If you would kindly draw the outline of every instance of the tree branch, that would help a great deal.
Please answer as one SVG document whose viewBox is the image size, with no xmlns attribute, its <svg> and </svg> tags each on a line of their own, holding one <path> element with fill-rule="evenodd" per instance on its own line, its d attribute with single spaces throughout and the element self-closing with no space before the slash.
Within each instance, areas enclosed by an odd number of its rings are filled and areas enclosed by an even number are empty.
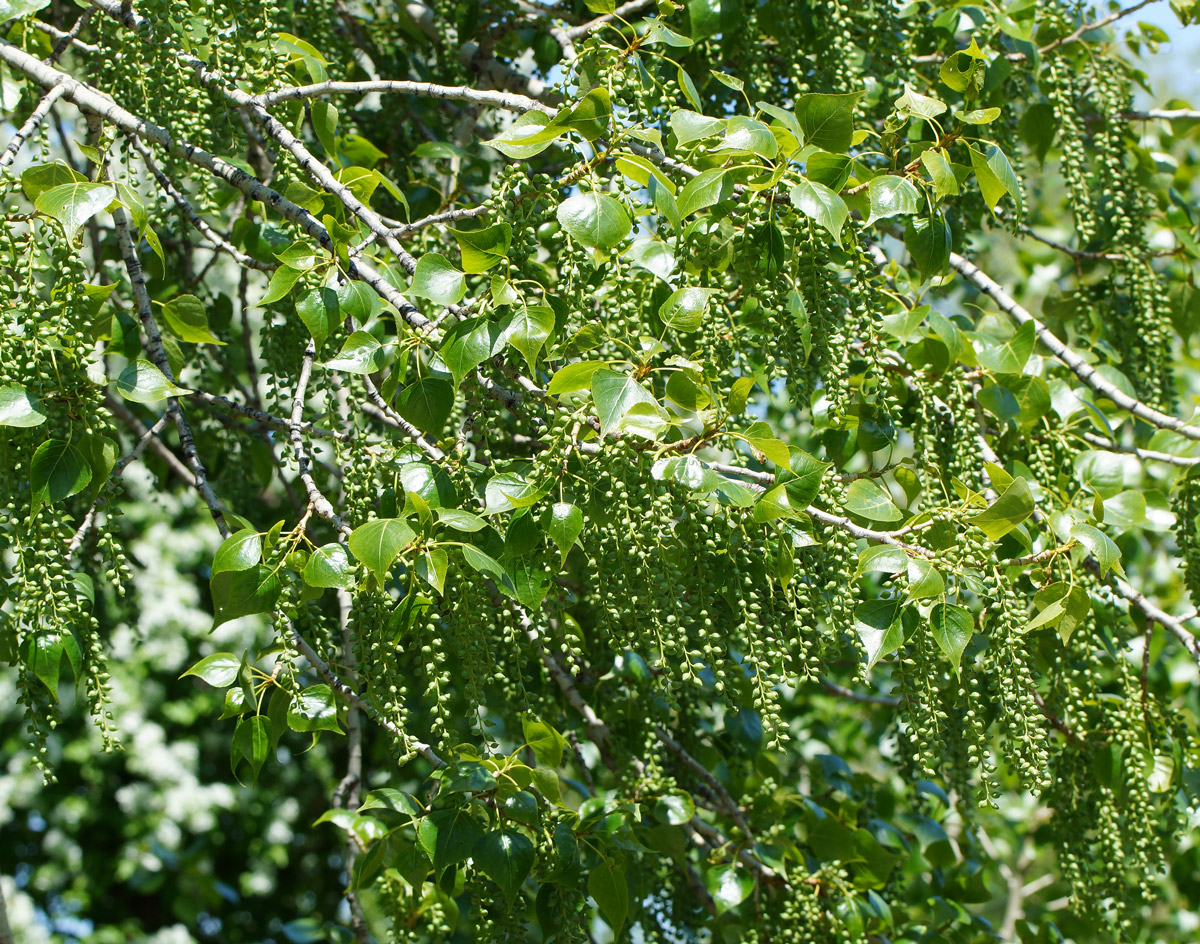
<svg viewBox="0 0 1200 944">
<path fill-rule="evenodd" d="M 1019 324 L 1032 323 L 1037 339 L 1094 392 L 1110 400 L 1118 407 L 1157 427 L 1173 430 L 1190 439 L 1200 440 L 1200 428 L 1163 413 L 1126 394 L 1099 374 L 1097 370 L 1061 341 L 1042 323 L 1010 296 L 1008 292 L 975 265 L 953 251 L 950 255 L 950 265 L 986 296 L 991 297 L 1003 311 Z"/>
<path fill-rule="evenodd" d="M 130 235 L 128 223 L 123 207 L 117 206 L 112 211 L 113 219 L 126 269 L 128 273 L 148 352 L 158 368 L 170 382 L 174 383 L 175 377 L 164 348 L 152 308 L 151 301 L 135 246 Z M 185 458 L 194 476 L 194 485 L 206 505 L 222 537 L 228 537 L 231 533 L 226 522 L 219 502 L 208 481 L 206 470 L 199 456 L 191 429 L 178 398 L 170 397 L 168 411 L 177 429 Z"/>
<path fill-rule="evenodd" d="M 289 626 L 292 641 L 299 651 L 331 688 L 373 721 L 378 724 L 408 749 L 417 751 L 436 768 L 448 766 L 429 745 L 410 737 L 403 730 L 381 715 L 349 685 L 337 675 L 300 634 L 294 626 Z"/>
<path fill-rule="evenodd" d="M 24 144 L 38 129 L 49 114 L 55 102 L 65 94 L 66 88 L 60 83 L 51 86 L 27 119 L 15 133 L 0 158 L 0 167 L 10 167 L 13 163 Z"/>
</svg>

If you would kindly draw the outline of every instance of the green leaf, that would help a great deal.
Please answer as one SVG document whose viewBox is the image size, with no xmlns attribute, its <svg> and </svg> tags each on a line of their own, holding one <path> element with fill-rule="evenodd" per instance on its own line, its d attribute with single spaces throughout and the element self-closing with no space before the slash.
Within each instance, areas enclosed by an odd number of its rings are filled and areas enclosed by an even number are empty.
<svg viewBox="0 0 1200 944">
<path fill-rule="evenodd" d="M 440 523 L 464 533 L 474 533 L 484 528 L 488 525 L 483 519 L 476 515 L 461 509 L 440 508 L 436 512 Z"/>
<path fill-rule="evenodd" d="M 214 336 L 209 329 L 206 306 L 194 295 L 184 295 L 177 297 L 164 305 L 162 311 L 167 324 L 170 328 L 181 340 L 191 343 L 204 343 L 221 345 L 225 343 Z"/>
<path fill-rule="evenodd" d="M 296 284 L 305 274 L 304 270 L 286 265 L 281 265 L 272 273 L 268 286 L 267 291 L 257 302 L 257 307 L 265 307 L 289 296 Z M 323 343 L 323 336 L 317 343 Z"/>
<path fill-rule="evenodd" d="M 750 445 L 758 452 L 762 453 L 767 459 L 780 468 L 788 468 L 791 460 L 791 454 L 788 447 L 775 436 L 774 431 L 768 423 L 760 421 L 753 424 L 743 434 Z"/>
<path fill-rule="evenodd" d="M 533 752 L 538 764 L 550 768 L 556 768 L 561 764 L 563 754 L 568 742 L 557 730 L 539 719 L 525 714 L 522 718 L 522 730 L 526 743 Z"/>
<path fill-rule="evenodd" d="M 155 403 L 167 398 L 189 395 L 190 391 L 174 384 L 153 364 L 143 359 L 137 359 L 126 366 L 117 379 L 116 390 L 125 399 L 141 403 Z"/>
<path fill-rule="evenodd" d="M 974 620 L 969 610 L 957 605 L 939 603 L 932 608 L 929 619 L 934 640 L 943 654 L 952 664 L 958 674 L 962 655 L 974 632 Z"/>
<path fill-rule="evenodd" d="M 1034 512 L 1035 504 L 1032 494 L 1025 479 L 1018 476 L 988 508 L 968 520 L 983 531 L 992 541 L 996 541 L 1018 526 Z"/>
<path fill-rule="evenodd" d="M 871 180 L 868 186 L 870 213 L 867 224 L 898 215 L 911 215 L 918 212 L 920 203 L 920 194 L 915 185 L 906 178 L 895 176 L 881 176 Z"/>
<path fill-rule="evenodd" d="M 1008 195 L 1012 197 L 1018 213 L 1023 213 L 1023 189 L 1007 157 L 1001 148 L 995 145 L 990 145 L 987 152 L 987 164 Z M 974 150 L 972 156 L 974 164 Z"/>
<path fill-rule="evenodd" d="M 717 289 L 690 287 L 683 287 L 672 293 L 659 308 L 658 314 L 664 325 L 677 331 L 688 332 L 697 330 L 700 326 L 710 298 L 721 291 Z"/>
<path fill-rule="evenodd" d="M 685 109 L 675 109 L 670 116 L 670 125 L 679 146 L 684 146 L 693 142 L 714 136 L 722 131 L 726 125 L 725 120 L 710 117 Z"/>
<path fill-rule="evenodd" d="M 184 673 L 181 677 L 194 676 L 198 677 L 211 686 L 218 688 L 224 688 L 233 684 L 237 677 L 241 664 L 241 658 L 229 652 L 216 652 L 200 660 Z"/>
<path fill-rule="evenodd" d="M 789 447 L 789 457 L 786 469 L 778 469 L 776 479 L 787 487 L 792 507 L 802 509 L 811 504 L 819 491 L 821 480 L 833 464 L 821 461 L 798 447 Z"/>
<path fill-rule="evenodd" d="M 349 536 L 348 543 L 351 553 L 374 572 L 381 584 L 385 582 L 391 567 L 402 551 L 416 538 L 416 534 L 403 519 L 394 518 L 372 520 L 356 528 Z"/>
<path fill-rule="evenodd" d="M 341 310 L 339 293 L 327 287 L 322 287 L 306 292 L 294 301 L 296 312 L 308 330 L 319 350 L 326 340 L 338 330 L 344 317 Z M 282 267 L 276 273 L 284 271 Z"/>
<path fill-rule="evenodd" d="M 1110 569 L 1115 571 L 1124 578 L 1124 572 L 1121 560 L 1121 554 L 1115 543 L 1099 529 L 1087 524 L 1076 524 L 1071 529 L 1070 536 L 1084 546 L 1096 560 L 1100 566 L 1102 577 L 1106 575 Z"/>
<path fill-rule="evenodd" d="M 432 859 L 435 871 L 440 871 L 451 865 L 466 861 L 474 848 L 484 834 L 483 826 L 469 813 L 469 806 L 433 812 L 418 823 L 418 841 Z"/>
<path fill-rule="evenodd" d="M 500 887 L 510 907 L 531 870 L 534 859 L 534 848 L 530 840 L 517 830 L 490 831 L 480 839 L 473 849 L 473 862 L 483 873 Z"/>
<path fill-rule="evenodd" d="M 210 588 L 215 610 L 213 629 L 231 620 L 244 616 L 268 612 L 274 608 L 282 589 L 281 581 L 271 569 L 261 564 L 246 570 L 220 572 L 210 579 Z"/>
<path fill-rule="evenodd" d="M 874 521 L 886 522 L 903 520 L 903 513 L 893 502 L 890 492 L 874 479 L 857 479 L 852 482 L 847 490 L 844 506 L 847 511 L 864 518 Z"/>
<path fill-rule="evenodd" d="M 647 29 L 643 41 L 643 45 L 651 45 L 659 43 L 679 48 L 685 48 L 693 45 L 693 40 L 674 31 L 668 27 L 660 19 L 652 19 L 647 22 Z"/>
<path fill-rule="evenodd" d="M 559 502 L 547 507 L 541 518 L 541 527 L 560 551 L 561 558 L 560 567 L 564 567 L 568 553 L 583 530 L 583 515 L 580 509 L 571 503 Z"/>
<path fill-rule="evenodd" d="M 854 627 L 868 658 L 867 667 L 868 671 L 883 657 L 897 650 L 904 642 L 903 628 L 900 618 L 900 604 L 897 599 L 867 601 L 856 606 L 854 610 Z"/>
<path fill-rule="evenodd" d="M 907 566 L 908 590 L 906 600 L 914 600 L 939 596 L 945 591 L 945 582 L 940 573 L 931 562 L 923 558 L 918 557 L 909 561 Z"/>
<path fill-rule="evenodd" d="M 790 504 L 786 486 L 778 485 L 761 494 L 754 505 L 753 520 L 757 523 L 763 523 L 780 518 L 795 517 L 797 512 Z"/>
<path fill-rule="evenodd" d="M 685 218 L 692 214 L 715 204 L 726 198 L 732 193 L 733 183 L 724 168 L 713 168 L 704 171 L 690 180 L 677 195 L 677 204 L 680 217 Z"/>
<path fill-rule="evenodd" d="M 0 426 L 23 428 L 35 427 L 46 421 L 47 416 L 40 401 L 36 396 L 29 394 L 23 386 L 16 384 L 0 385 Z"/>
<path fill-rule="evenodd" d="M 463 272 L 473 274 L 482 273 L 498 264 L 507 258 L 512 238 L 512 226 L 506 222 L 500 222 L 483 229 L 467 230 L 450 229 L 458 244 L 461 252 Z"/>
<path fill-rule="evenodd" d="M 250 764 L 254 781 L 256 780 L 269 755 L 271 747 L 271 735 L 269 718 L 261 715 L 240 718 L 235 729 L 232 745 L 235 764 L 238 758 L 244 758 Z"/>
<path fill-rule="evenodd" d="M 362 375 L 369 374 L 380 370 L 383 366 L 385 351 L 382 345 L 370 334 L 364 331 L 355 331 L 347 339 L 337 356 L 325 362 L 323 366 L 331 370 Z"/>
<path fill-rule="evenodd" d="M 337 108 L 332 103 L 322 100 L 313 101 L 310 107 L 311 121 L 318 140 L 328 156 L 335 159 L 337 154 L 336 139 L 336 133 L 339 121 L 339 114 Z"/>
<path fill-rule="evenodd" d="M 985 156 L 971 146 L 970 151 L 971 162 L 983 197 L 989 209 L 994 209 L 998 202 L 1007 192 L 1006 186 L 998 177 Z"/>
<path fill-rule="evenodd" d="M 811 145 L 833 153 L 844 153 L 850 148 L 853 136 L 853 109 L 862 92 L 845 94 L 805 93 L 799 96 L 795 104 L 795 111 L 805 145 Z"/>
<path fill-rule="evenodd" d="M 292 699 L 287 711 L 287 724 L 294 731 L 305 733 L 326 730 L 340 733 L 337 717 L 337 708 L 331 687 L 323 683 L 307 687 Z"/>
<path fill-rule="evenodd" d="M 834 192 L 839 192 L 849 178 L 853 165 L 853 160 L 849 155 L 831 153 L 819 150 L 809 155 L 805 164 L 805 176 L 811 181 L 825 185 Z"/>
<path fill-rule="evenodd" d="M 424 551 L 415 563 L 416 574 L 440 594 L 445 592 L 445 582 L 448 566 L 448 555 L 444 548 L 431 548 Z"/>
<path fill-rule="evenodd" d="M 716 914 L 720 915 L 729 910 L 738 906 L 749 897 L 754 887 L 753 877 L 743 868 L 736 864 L 717 865 L 709 869 L 705 877 L 705 883 L 716 907 Z"/>
<path fill-rule="evenodd" d="M 72 444 L 61 440 L 51 439 L 39 445 L 32 458 L 29 471 L 33 503 L 35 507 L 63 500 L 83 490 L 91 481 L 92 471 L 82 452 Z"/>
<path fill-rule="evenodd" d="M 589 873 L 587 886 L 589 895 L 596 901 L 601 915 L 613 932 L 614 940 L 618 939 L 628 914 L 628 891 L 625 870 L 622 865 L 605 861 L 594 868 Z"/>
<path fill-rule="evenodd" d="M 732 152 L 736 154 L 751 154 L 767 159 L 774 159 L 778 152 L 778 144 L 769 127 L 761 122 L 748 117 L 736 115 L 728 119 L 725 137 L 717 147 L 713 148 L 714 152 Z"/>
<path fill-rule="evenodd" d="M 555 317 L 553 309 L 546 305 L 529 305 L 521 303 L 499 325 L 499 336 L 501 343 L 506 343 L 521 353 L 531 373 L 536 373 L 538 356 L 552 333 L 555 325 Z"/>
<path fill-rule="evenodd" d="M 654 808 L 655 814 L 659 819 L 670 825 L 677 826 L 689 822 L 695 814 L 695 807 L 694 802 L 690 794 L 680 792 L 666 795 L 657 801 Z"/>
<path fill-rule="evenodd" d="M 616 248 L 630 232 L 632 224 L 624 206 L 613 197 L 593 191 L 574 195 L 558 206 L 557 219 L 562 226 L 575 240 L 590 248 L 606 251 Z"/>
<path fill-rule="evenodd" d="M 547 388 L 548 394 L 555 395 L 589 389 L 594 374 L 599 370 L 606 367 L 607 363 L 603 361 L 581 361 L 565 365 L 556 372 Z"/>
<path fill-rule="evenodd" d="M 903 548 L 888 544 L 868 545 L 859 554 L 859 564 L 855 574 L 856 578 L 870 572 L 874 571 L 893 575 L 907 570 L 909 559 L 908 554 Z"/>
<path fill-rule="evenodd" d="M 53 701 L 58 703 L 61 666 L 67 639 L 77 647 L 74 637 L 56 632 L 45 632 L 39 631 L 27 635 L 21 646 L 21 657 L 25 665 L 46 687 Z"/>
<path fill-rule="evenodd" d="M 957 178 L 950 163 L 940 150 L 929 149 L 921 153 L 921 161 L 933 184 L 938 197 L 958 194 L 960 190 Z"/>
<path fill-rule="evenodd" d="M 215 554 L 211 570 L 212 575 L 227 572 L 247 570 L 261 562 L 262 556 L 262 542 L 260 533 L 252 529 L 242 529 L 224 540 Z"/>
<path fill-rule="evenodd" d="M 474 570 L 491 578 L 499 584 L 503 582 L 506 576 L 504 569 L 494 558 L 472 545 L 465 544 L 460 547 L 465 561 Z"/>
<path fill-rule="evenodd" d="M 592 374 L 591 389 L 600 423 L 602 437 L 617 429 L 621 421 L 635 404 L 644 403 L 657 406 L 657 400 L 631 376 L 604 368 L 600 368 Z"/>
<path fill-rule="evenodd" d="M 503 344 L 502 333 L 498 326 L 483 318 L 472 318 L 455 323 L 445 333 L 440 350 L 443 361 L 452 374 L 456 386 L 481 363 L 499 351 Z"/>
<path fill-rule="evenodd" d="M 987 62 L 964 50 L 951 55 L 941 65 L 939 74 L 942 82 L 954 91 L 964 93 L 971 89 L 981 89 Z"/>
<path fill-rule="evenodd" d="M 841 230 L 850 213 L 843 199 L 827 187 L 822 184 L 807 180 L 803 180 L 790 191 L 791 202 L 800 211 L 828 230 L 840 247 L 841 245 Z"/>
<path fill-rule="evenodd" d="M 600 86 L 590 91 L 564 115 L 555 118 L 552 124 L 580 134 L 584 139 L 590 142 L 595 140 L 607 132 L 612 111 L 611 99 L 607 88 Z"/>
<path fill-rule="evenodd" d="M 406 385 L 399 395 L 397 406 L 398 412 L 423 432 L 440 438 L 453 407 L 456 388 L 448 381 L 433 377 L 425 377 L 413 383 Z"/>
<path fill-rule="evenodd" d="M 427 298 L 438 304 L 446 306 L 457 304 L 466 295 L 466 283 L 465 276 L 455 268 L 445 256 L 434 252 L 430 252 L 423 255 L 418 262 L 413 275 L 410 293 L 415 296 Z"/>
<path fill-rule="evenodd" d="M 331 543 L 316 549 L 309 557 L 302 574 L 304 582 L 310 587 L 349 589 L 354 585 L 354 575 L 353 564 L 346 549 L 339 544 Z"/>
<path fill-rule="evenodd" d="M 530 507 L 540 499 L 543 493 L 534 485 L 515 473 L 501 473 L 490 479 L 485 487 L 486 506 L 483 514 L 489 515 L 518 508 Z"/>
<path fill-rule="evenodd" d="M 27 198 L 32 202 L 42 193 L 55 187 L 75 182 L 87 182 L 87 178 L 59 159 L 51 163 L 35 164 L 21 173 L 22 188 Z"/>
<path fill-rule="evenodd" d="M 72 182 L 53 187 L 40 193 L 34 202 L 37 211 L 59 220 L 69 243 L 73 241 L 80 228 L 89 220 L 108 206 L 116 198 L 116 190 L 112 186 L 91 182 Z"/>
<path fill-rule="evenodd" d="M 976 109 L 964 112 L 955 112 L 955 118 L 966 124 L 973 125 L 985 125 L 990 123 L 1000 116 L 1002 110 L 996 106 L 990 108 Z"/>
<path fill-rule="evenodd" d="M 923 279 L 928 279 L 945 271 L 948 264 L 952 241 L 952 231 L 943 217 L 939 215 L 931 219 L 911 219 L 906 224 L 904 238 L 905 244 Z"/>
<path fill-rule="evenodd" d="M 508 157 L 518 160 L 528 159 L 542 152 L 556 139 L 568 131 L 561 126 L 551 124 L 548 115 L 538 111 L 530 111 L 523 114 L 500 136 L 483 142 Z"/>
<path fill-rule="evenodd" d="M 997 373 L 1021 374 L 1035 346 L 1035 328 L 1033 322 L 1029 321 L 1019 326 L 1009 339 L 999 345 L 977 351 L 977 358 L 980 365 Z"/>
<path fill-rule="evenodd" d="M 1125 488 L 1125 457 L 1116 453 L 1096 450 L 1086 450 L 1077 454 L 1074 460 L 1074 469 L 1081 486 L 1104 499 L 1115 497 Z"/>
<path fill-rule="evenodd" d="M 939 100 L 916 92 L 905 84 L 905 93 L 895 101 L 896 108 L 903 114 L 915 115 L 922 118 L 931 119 L 946 111 L 948 106 Z"/>
</svg>

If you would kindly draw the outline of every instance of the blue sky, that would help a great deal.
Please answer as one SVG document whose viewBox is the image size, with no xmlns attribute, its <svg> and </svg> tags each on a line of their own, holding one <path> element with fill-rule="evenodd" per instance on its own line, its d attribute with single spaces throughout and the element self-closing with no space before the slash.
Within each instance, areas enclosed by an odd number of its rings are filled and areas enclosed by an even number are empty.
<svg viewBox="0 0 1200 944">
<path fill-rule="evenodd" d="M 1169 3 L 1164 0 L 1159 0 L 1117 25 L 1122 33 L 1135 29 L 1137 21 L 1151 23 L 1163 29 L 1171 38 L 1170 43 L 1161 46 L 1158 53 L 1144 61 L 1144 67 L 1151 79 L 1153 95 L 1138 104 L 1158 106 L 1173 98 L 1182 98 L 1194 107 L 1200 104 L 1200 24 L 1181 26 Z"/>
</svg>

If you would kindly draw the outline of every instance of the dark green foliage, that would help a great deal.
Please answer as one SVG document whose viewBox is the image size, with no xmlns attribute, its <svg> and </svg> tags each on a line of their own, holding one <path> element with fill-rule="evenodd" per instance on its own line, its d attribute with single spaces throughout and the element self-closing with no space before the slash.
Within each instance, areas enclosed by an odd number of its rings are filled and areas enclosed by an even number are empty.
<svg viewBox="0 0 1200 944">
<path fill-rule="evenodd" d="M 180 921 L 199 940 L 489 941 L 1032 942 L 1177 939 L 1194 927 L 1198 653 L 1188 600 L 1200 600 L 1195 428 L 1174 413 L 1193 393 L 1190 278 L 1197 248 L 1191 113 L 1152 125 L 1129 110 L 1140 75 L 1108 31 L 1057 2 L 993 8 L 821 0 L 504 3 L 94 3 L 72 45 L 65 9 L 10 2 L 3 103 L 19 134 L 5 163 L 0 251 L 9 285 L 0 344 L 1 650 L 29 736 L 3 735 L 46 779 L 24 820 L 0 821 L 24 890 L 48 916 L 91 922 L 62 933 L 92 941 L 142 938 Z M 161 744 L 192 745 L 224 818 L 177 829 L 132 817 L 114 869 L 78 826 L 130 805 L 139 761 L 83 758 L 139 740 L 129 693 L 143 696 Z M 166 574 L 188 619 L 165 631 L 153 580 Z M 48 821 L 82 851 L 77 861 L 48 844 L 41 874 L 35 835 Z M 167 520 L 181 545 L 148 550 L 139 530 Z M 167 672 L 147 654 L 175 632 L 179 645 Z M 85 818 L 55 810 L 86 794 Z M 85 705 L 101 735 L 87 744 Z"/>
</svg>

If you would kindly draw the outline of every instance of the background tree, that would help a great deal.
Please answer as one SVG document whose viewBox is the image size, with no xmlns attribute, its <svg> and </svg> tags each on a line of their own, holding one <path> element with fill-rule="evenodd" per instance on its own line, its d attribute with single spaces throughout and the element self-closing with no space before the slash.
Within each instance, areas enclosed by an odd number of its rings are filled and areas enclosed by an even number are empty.
<svg viewBox="0 0 1200 944">
<path fill-rule="evenodd" d="M 1135 59 L 1166 39 L 1155 27 L 1074 4 L 759 0 L 367 3 L 0 0 L 0 103 L 12 127 L 2 165 L 0 247 L 7 284 L 0 367 L 3 708 L 0 845 L 8 923 L 31 940 L 280 941 L 1078 941 L 1186 939 L 1200 924 L 1197 715 L 1200 426 L 1193 425 L 1196 223 L 1194 110 L 1134 111 Z"/>
</svg>

